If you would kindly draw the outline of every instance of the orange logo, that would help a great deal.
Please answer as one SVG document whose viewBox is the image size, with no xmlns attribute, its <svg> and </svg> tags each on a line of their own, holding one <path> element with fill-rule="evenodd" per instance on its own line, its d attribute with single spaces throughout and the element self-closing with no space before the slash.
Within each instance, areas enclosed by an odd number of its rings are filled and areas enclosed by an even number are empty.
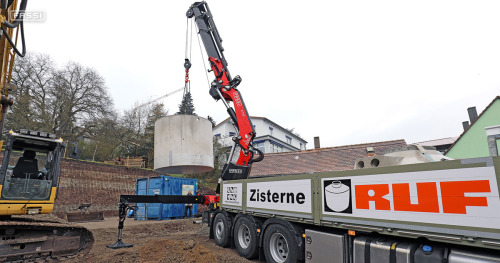
<svg viewBox="0 0 500 263">
<path fill-rule="evenodd" d="M 438 193 L 437 182 L 421 182 L 416 184 L 418 200 L 418 204 L 412 204 L 410 200 L 410 183 L 359 185 L 355 185 L 356 209 L 369 209 L 369 204 L 371 201 L 375 203 L 375 210 L 391 210 L 391 200 L 384 197 L 390 192 L 388 187 L 392 187 L 394 211 L 426 212 L 429 213 L 440 213 L 439 204 L 442 203 L 443 213 L 456 214 L 466 214 L 466 206 L 488 206 L 487 198 L 485 196 L 477 197 L 466 196 L 466 193 L 487 193 L 491 192 L 489 180 L 476 180 L 474 181 L 457 181 L 439 182 L 440 190 L 440 196 Z"/>
</svg>

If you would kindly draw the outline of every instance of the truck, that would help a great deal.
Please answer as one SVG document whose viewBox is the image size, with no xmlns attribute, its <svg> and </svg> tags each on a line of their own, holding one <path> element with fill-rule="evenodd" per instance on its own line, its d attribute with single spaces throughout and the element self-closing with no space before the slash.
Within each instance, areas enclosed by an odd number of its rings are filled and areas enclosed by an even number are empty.
<svg viewBox="0 0 500 263">
<path fill-rule="evenodd" d="M 120 196 L 118 241 L 108 247 L 119 248 L 133 246 L 122 242 L 121 236 L 127 211 L 134 208 L 133 203 L 197 203 L 209 205 L 209 209 L 203 212 L 202 221 L 210 227 L 209 235 L 218 246 L 235 248 L 242 257 L 249 259 L 257 258 L 270 262 L 402 263 L 461 263 L 500 262 L 500 200 L 499 195 L 500 157 L 494 156 L 473 159 L 453 160 L 432 156 L 423 148 L 421 154 L 432 162 L 390 166 L 378 165 L 387 161 L 389 156 L 370 156 L 355 163 L 358 169 L 307 174 L 297 174 L 278 176 L 248 177 L 252 163 L 264 159 L 264 154 L 251 146 L 255 135 L 244 103 L 236 87 L 241 81 L 240 77 L 231 78 L 223 54 L 222 41 L 206 2 L 196 2 L 188 9 L 187 16 L 195 19 L 216 79 L 211 83 L 210 94 L 217 100 L 222 99 L 238 133 L 233 137 L 234 145 L 222 173 L 215 195 L 191 196 L 146 196 L 124 195 Z M 229 102 L 233 102 L 237 110 L 230 107 Z"/>
<path fill-rule="evenodd" d="M 265 177 L 223 181 L 218 208 L 206 213 L 204 220 L 211 228 L 211 234 L 217 245 L 225 247 L 234 245 L 240 255 L 247 258 L 256 257 L 260 250 L 268 262 L 295 262 L 300 259 L 309 262 L 457 262 L 500 262 L 500 206 L 499 191 L 500 157 L 483 158 L 446 161 L 310 174 Z"/>
</svg>

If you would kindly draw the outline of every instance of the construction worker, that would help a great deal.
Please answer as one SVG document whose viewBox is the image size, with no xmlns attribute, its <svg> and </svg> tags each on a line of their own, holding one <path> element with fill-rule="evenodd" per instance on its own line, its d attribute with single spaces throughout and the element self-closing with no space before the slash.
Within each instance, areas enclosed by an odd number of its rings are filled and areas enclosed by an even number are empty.
<svg viewBox="0 0 500 263">
<path fill-rule="evenodd" d="M 185 209 L 184 218 L 191 218 L 192 216 L 192 208 L 193 204 L 185 204 Z M 192 192 L 190 191 L 189 190 L 187 196 L 192 196 Z M 189 217 L 188 214 L 188 209 L 189 211 Z"/>
</svg>

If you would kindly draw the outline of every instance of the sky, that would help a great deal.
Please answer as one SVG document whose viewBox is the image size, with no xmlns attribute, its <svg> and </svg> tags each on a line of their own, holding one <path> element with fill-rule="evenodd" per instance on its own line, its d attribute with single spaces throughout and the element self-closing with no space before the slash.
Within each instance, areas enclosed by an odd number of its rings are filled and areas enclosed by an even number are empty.
<svg viewBox="0 0 500 263">
<path fill-rule="evenodd" d="M 403 139 L 410 143 L 461 135 L 463 121 L 468 121 L 467 108 L 476 106 L 479 114 L 500 92 L 500 1 L 426 0 L 412 1 L 366 0 L 255 1 L 214 0 L 208 2 L 223 42 L 225 56 L 232 76 L 240 75 L 243 80 L 239 88 L 250 115 L 268 118 L 283 127 L 296 130 L 307 142 L 309 150 L 314 147 L 313 137 L 319 136 L 324 147 Z M 93 68 L 103 76 L 116 109 L 122 112 L 183 87 L 187 20 L 185 14 L 192 1 L 179 0 L 171 1 L 90 0 L 86 1 L 48 0 L 29 2 L 28 9 L 45 12 L 46 21 L 25 23 L 25 33 L 28 52 L 49 54 L 59 67 L 71 61 Z M 210 114 L 218 123 L 228 117 L 223 102 L 215 102 L 208 93 L 207 76 L 197 36 L 193 34 L 190 77 L 192 94 L 197 114 L 205 117 Z M 162 100 L 171 115 L 175 113 L 182 98 L 181 91 Z M 209 81 L 214 78 L 210 72 Z"/>
</svg>

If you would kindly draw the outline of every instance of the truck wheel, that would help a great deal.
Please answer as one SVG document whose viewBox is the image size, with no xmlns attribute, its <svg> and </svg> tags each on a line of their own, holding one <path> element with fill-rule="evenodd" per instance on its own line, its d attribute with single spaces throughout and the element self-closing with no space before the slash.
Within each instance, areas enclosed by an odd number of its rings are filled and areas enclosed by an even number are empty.
<svg viewBox="0 0 500 263">
<path fill-rule="evenodd" d="M 267 229 L 264 234 L 264 252 L 267 262 L 285 262 L 289 263 L 297 261 L 297 255 L 299 248 L 298 249 L 297 239 L 283 226 L 279 224 L 272 224 Z"/>
<path fill-rule="evenodd" d="M 213 230 L 215 243 L 219 246 L 224 247 L 228 247 L 229 245 L 229 227 L 228 218 L 222 213 L 218 213 L 215 218 L 213 225 Z"/>
<path fill-rule="evenodd" d="M 257 239 L 257 231 L 253 223 L 246 217 L 240 217 L 236 222 L 234 229 L 234 242 L 237 252 L 238 250 L 239 255 L 245 258 L 250 259 L 255 258 L 258 252 Z"/>
</svg>

